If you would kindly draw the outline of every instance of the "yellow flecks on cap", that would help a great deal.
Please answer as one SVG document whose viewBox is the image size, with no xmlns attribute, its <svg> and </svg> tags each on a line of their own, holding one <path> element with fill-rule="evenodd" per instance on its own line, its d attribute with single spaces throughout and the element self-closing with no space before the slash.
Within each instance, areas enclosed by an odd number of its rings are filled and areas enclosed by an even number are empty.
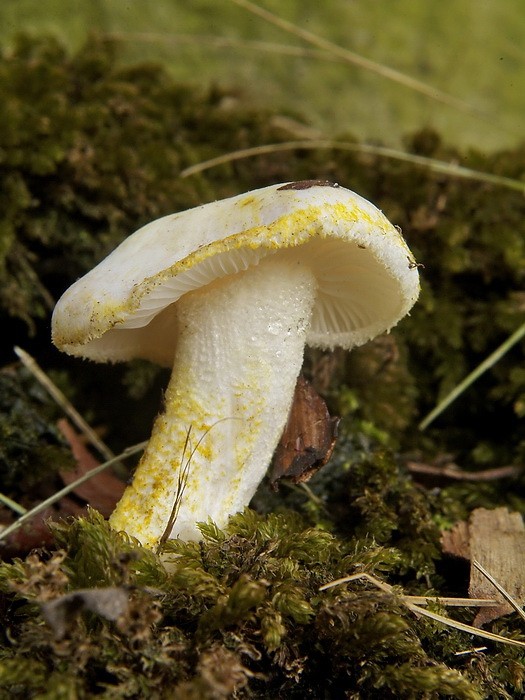
<svg viewBox="0 0 525 700">
<path fill-rule="evenodd" d="M 258 225 L 202 246 L 192 252 L 183 259 L 169 266 L 131 288 L 127 297 L 119 303 L 106 299 L 95 303 L 88 323 L 61 323 L 55 334 L 54 342 L 65 347 L 81 346 L 100 336 L 133 314 L 150 292 L 167 280 L 217 254 L 246 247 L 252 249 L 262 249 L 273 251 L 300 246 L 315 237 L 354 240 L 373 246 L 373 240 L 378 232 L 388 237 L 390 244 L 398 245 L 403 251 L 410 252 L 400 233 L 390 223 L 379 210 L 365 211 L 356 203 L 335 203 L 305 206 L 282 216 L 267 225 Z M 251 206 L 255 210 L 251 219 L 256 221 L 260 218 L 257 209 L 262 205 L 256 195 L 250 195 L 235 204 L 246 208 Z M 81 315 L 85 307 L 93 306 L 92 299 L 80 300 L 75 315 Z"/>
</svg>

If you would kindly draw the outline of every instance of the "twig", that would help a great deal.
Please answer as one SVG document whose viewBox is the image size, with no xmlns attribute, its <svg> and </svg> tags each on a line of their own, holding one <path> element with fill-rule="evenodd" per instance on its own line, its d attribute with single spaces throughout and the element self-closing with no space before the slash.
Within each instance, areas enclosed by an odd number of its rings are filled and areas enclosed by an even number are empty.
<svg viewBox="0 0 525 700">
<path fill-rule="evenodd" d="M 489 481 L 516 476 L 522 472 L 522 467 L 514 465 L 510 465 L 483 470 L 475 472 L 465 471 L 453 463 L 449 463 L 443 466 L 439 466 L 413 461 L 406 461 L 406 467 L 411 473 L 425 475 L 441 477 L 461 481 Z"/>
</svg>

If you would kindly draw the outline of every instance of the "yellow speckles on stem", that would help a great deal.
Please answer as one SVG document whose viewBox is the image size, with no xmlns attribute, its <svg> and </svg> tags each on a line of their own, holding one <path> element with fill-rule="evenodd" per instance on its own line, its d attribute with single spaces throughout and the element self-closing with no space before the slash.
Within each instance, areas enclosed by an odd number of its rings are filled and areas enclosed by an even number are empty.
<svg viewBox="0 0 525 700">
<path fill-rule="evenodd" d="M 301 367 L 306 331 L 302 327 L 298 332 L 298 319 L 310 316 L 317 285 L 310 270 L 270 256 L 259 264 L 210 286 L 205 290 L 185 295 L 178 307 L 177 316 L 181 332 L 175 355 L 171 380 L 165 394 L 165 413 L 156 421 L 150 441 L 137 470 L 132 487 L 117 506 L 112 524 L 137 536 L 146 546 L 155 547 L 162 538 L 176 505 L 182 478 L 184 489 L 172 534 L 189 540 L 200 537 L 196 523 L 211 518 L 221 527 L 230 515 L 248 504 L 267 467 L 286 420 L 297 375 Z M 141 521 L 141 499 L 155 503 L 152 514 Z M 269 333 L 270 324 L 274 324 L 279 332 Z"/>
</svg>

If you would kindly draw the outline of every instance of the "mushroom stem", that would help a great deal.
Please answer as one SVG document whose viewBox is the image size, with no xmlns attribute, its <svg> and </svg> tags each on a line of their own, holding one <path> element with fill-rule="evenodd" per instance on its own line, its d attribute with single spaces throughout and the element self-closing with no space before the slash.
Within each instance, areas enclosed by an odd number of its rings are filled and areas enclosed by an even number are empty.
<svg viewBox="0 0 525 700">
<path fill-rule="evenodd" d="M 177 302 L 177 343 L 172 375 L 165 396 L 165 411 L 156 419 L 150 441 L 138 466 L 133 480 L 110 518 L 112 526 L 136 537 L 147 547 L 157 547 L 170 519 L 184 468 L 188 464 L 184 490 L 171 536 L 198 540 L 201 536 L 196 524 L 209 518 L 222 527 L 230 515 L 247 505 L 264 475 L 285 425 L 303 358 L 304 346 L 316 292 L 316 281 L 309 267 L 287 256 L 269 256 L 258 264 L 231 277 L 220 279 L 201 290 L 188 293 Z"/>
</svg>

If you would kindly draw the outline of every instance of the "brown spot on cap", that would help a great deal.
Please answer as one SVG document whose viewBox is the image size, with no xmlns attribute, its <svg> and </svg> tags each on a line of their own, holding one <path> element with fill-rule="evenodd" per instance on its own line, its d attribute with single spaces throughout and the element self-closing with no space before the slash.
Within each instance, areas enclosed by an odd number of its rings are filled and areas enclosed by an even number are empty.
<svg viewBox="0 0 525 700">
<path fill-rule="evenodd" d="M 338 183 L 334 183 L 326 180 L 315 180 L 307 180 L 292 182 L 285 185 L 279 187 L 277 191 L 286 190 L 302 190 L 307 189 L 318 186 L 323 186 L 335 188 L 339 187 Z"/>
</svg>

